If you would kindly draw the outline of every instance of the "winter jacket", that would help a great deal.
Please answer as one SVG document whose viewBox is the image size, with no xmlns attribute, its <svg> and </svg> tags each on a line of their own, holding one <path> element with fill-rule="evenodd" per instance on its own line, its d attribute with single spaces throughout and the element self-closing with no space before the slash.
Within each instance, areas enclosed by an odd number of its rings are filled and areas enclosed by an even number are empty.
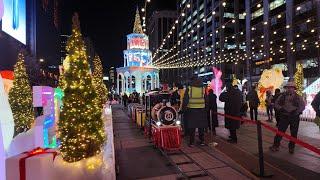
<svg viewBox="0 0 320 180">
<path fill-rule="evenodd" d="M 311 105 L 315 111 L 316 112 L 316 116 L 320 117 L 320 93 L 319 91 L 313 100 L 311 104 Z"/>
<path fill-rule="evenodd" d="M 219 100 L 226 103 L 225 104 L 224 111 L 226 115 L 229 115 L 237 117 L 241 117 L 241 108 L 243 104 L 243 100 L 241 91 L 236 89 L 231 88 L 231 89 L 226 91 L 226 92 L 221 93 Z M 225 117 L 225 127 L 228 129 L 238 129 L 240 126 L 240 121 Z"/>
<path fill-rule="evenodd" d="M 259 106 L 260 102 L 257 92 L 258 91 L 252 90 L 248 93 L 246 100 L 249 101 L 249 107 L 252 108 L 257 108 Z"/>
<path fill-rule="evenodd" d="M 297 93 L 293 93 L 291 94 L 287 92 L 286 93 L 282 93 L 277 99 L 275 103 L 275 107 L 279 113 L 283 114 L 288 116 L 297 115 L 301 114 L 305 108 L 305 104 L 301 96 L 300 97 Z"/>
<path fill-rule="evenodd" d="M 189 101 L 191 100 L 191 99 L 189 95 L 190 93 L 190 89 L 193 88 L 197 88 L 195 89 L 202 88 L 202 86 L 203 86 L 201 81 L 200 80 L 196 80 L 192 82 L 191 86 L 187 88 L 184 94 L 182 104 L 182 110 L 184 114 L 183 116 L 185 123 L 186 121 L 187 128 L 207 128 L 208 126 L 208 124 L 206 116 L 206 110 L 204 104 L 204 96 L 203 99 L 203 108 L 190 108 L 189 102 L 190 103 L 194 103 Z M 199 101 L 195 102 L 198 103 L 198 102 Z"/>
</svg>

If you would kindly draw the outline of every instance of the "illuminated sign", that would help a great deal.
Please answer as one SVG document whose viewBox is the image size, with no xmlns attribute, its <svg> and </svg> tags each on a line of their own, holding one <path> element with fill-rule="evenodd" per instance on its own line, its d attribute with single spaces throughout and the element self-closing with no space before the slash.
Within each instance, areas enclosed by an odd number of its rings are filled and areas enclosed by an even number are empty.
<svg viewBox="0 0 320 180">
<path fill-rule="evenodd" d="M 4 9 L 3 0 L 0 0 L 0 22 L 2 18 L 4 13 Z"/>
<path fill-rule="evenodd" d="M 139 66 L 139 67 L 148 65 L 151 61 L 151 52 L 149 49 L 149 43 L 148 36 L 144 34 L 138 34 L 135 33 L 127 35 L 127 50 L 124 51 L 125 65 L 128 66 Z"/>
<path fill-rule="evenodd" d="M 146 39 L 138 38 L 133 38 L 132 40 L 131 38 L 129 42 L 128 40 L 128 49 L 145 49 L 149 48 L 147 46 L 147 41 Z"/>
<path fill-rule="evenodd" d="M 127 37 L 127 49 L 149 49 L 149 43 L 148 36 L 147 36 L 144 34 L 129 34 Z"/>
<path fill-rule="evenodd" d="M 150 62 L 151 56 L 151 52 L 148 50 L 126 50 L 125 53 L 125 57 L 127 61 L 127 66 L 146 66 Z"/>
<path fill-rule="evenodd" d="M 26 44 L 26 1 L 24 0 L 5 0 L 4 3 L 4 14 L 2 20 L 2 30 L 8 34 L 24 44 Z"/>
</svg>

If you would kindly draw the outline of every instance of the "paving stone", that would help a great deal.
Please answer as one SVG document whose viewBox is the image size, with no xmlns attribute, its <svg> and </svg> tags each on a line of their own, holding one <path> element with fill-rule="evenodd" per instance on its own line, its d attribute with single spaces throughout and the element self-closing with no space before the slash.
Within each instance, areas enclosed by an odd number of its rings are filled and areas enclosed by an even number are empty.
<svg viewBox="0 0 320 180">
<path fill-rule="evenodd" d="M 188 155 L 203 168 L 206 169 L 208 169 L 220 167 L 225 167 L 226 165 L 226 164 L 215 158 L 204 152 L 200 152 L 202 153 L 193 153 Z"/>
<path fill-rule="evenodd" d="M 221 168 L 217 168 L 208 170 L 208 172 L 209 172 L 215 176 L 217 178 L 223 180 L 248 180 L 249 178 L 245 176 L 244 176 L 238 172 L 233 169 L 229 167 L 223 167 Z"/>
</svg>

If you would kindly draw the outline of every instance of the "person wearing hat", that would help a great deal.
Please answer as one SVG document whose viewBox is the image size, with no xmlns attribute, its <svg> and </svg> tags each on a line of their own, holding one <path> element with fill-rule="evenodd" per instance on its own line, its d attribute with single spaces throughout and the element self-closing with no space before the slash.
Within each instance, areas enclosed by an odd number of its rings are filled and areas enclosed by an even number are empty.
<svg viewBox="0 0 320 180">
<path fill-rule="evenodd" d="M 181 108 L 179 112 L 181 114 L 183 113 L 184 124 L 185 124 L 189 134 L 190 135 L 189 144 L 190 147 L 194 146 L 195 140 L 195 131 L 197 127 L 199 132 L 200 145 L 205 145 L 204 136 L 204 129 L 208 127 L 208 123 L 206 117 L 205 101 L 204 96 L 204 90 L 202 81 L 196 76 L 194 75 L 191 79 L 191 85 L 187 87 L 187 88 L 182 98 L 182 103 Z"/>
<path fill-rule="evenodd" d="M 275 103 L 275 107 L 280 116 L 281 120 L 278 125 L 278 130 L 281 132 L 286 132 L 286 131 L 289 125 L 290 126 L 290 130 L 291 136 L 297 138 L 298 131 L 300 118 L 299 117 L 305 108 L 305 104 L 302 97 L 296 93 L 296 87 L 294 83 L 295 82 L 289 82 L 283 87 L 285 88 L 285 92 L 280 95 L 277 99 Z M 282 136 L 278 135 L 276 135 L 274 139 L 274 143 L 273 144 L 270 148 L 271 151 L 276 152 L 274 151 L 279 151 L 280 141 L 281 143 Z M 290 141 L 288 147 L 289 145 L 289 153 L 294 153 L 295 143 L 291 141 Z"/>
</svg>

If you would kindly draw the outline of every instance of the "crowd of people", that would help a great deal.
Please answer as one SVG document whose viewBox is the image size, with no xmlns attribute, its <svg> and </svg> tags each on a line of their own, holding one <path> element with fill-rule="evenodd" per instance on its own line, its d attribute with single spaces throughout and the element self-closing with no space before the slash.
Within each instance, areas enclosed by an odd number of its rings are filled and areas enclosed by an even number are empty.
<svg viewBox="0 0 320 180">
<path fill-rule="evenodd" d="M 207 90 L 203 85 L 202 81 L 197 76 L 193 76 L 188 86 L 176 86 L 171 94 L 171 100 L 172 105 L 178 105 L 179 111 L 183 118 L 183 126 L 185 135 L 189 136 L 189 145 L 193 146 L 195 142 L 195 131 L 198 129 L 200 145 L 205 145 L 204 136 L 206 130 L 216 134 L 215 128 L 219 126 L 217 111 L 218 113 L 217 99 L 224 103 L 224 113 L 229 116 L 225 116 L 225 127 L 229 130 L 230 134 L 228 142 L 233 143 L 237 143 L 237 129 L 240 129 L 241 122 L 233 118 L 241 118 L 247 114 L 247 110 L 250 109 L 250 119 L 255 121 L 260 120 L 258 116 L 258 108 L 261 104 L 257 91 L 257 87 L 253 85 L 248 93 L 244 93 L 239 89 L 237 85 L 233 86 L 230 82 L 226 84 L 226 88 L 218 97 L 212 89 Z M 275 89 L 275 94 L 272 94 L 272 91 L 266 91 L 266 96 L 264 103 L 268 117 L 267 121 L 272 123 L 275 116 L 277 129 L 284 133 L 290 125 L 291 137 L 297 137 L 299 126 L 299 117 L 305 107 L 305 103 L 302 97 L 297 94 L 295 84 L 290 81 L 284 85 L 284 90 L 282 93 L 280 89 Z M 125 93 L 122 97 L 122 102 L 126 107 L 128 103 L 140 103 L 145 98 L 140 98 L 140 93 L 134 92 L 128 96 Z M 274 138 L 274 142 L 270 149 L 272 151 L 278 151 L 282 137 L 277 134 Z M 320 94 L 318 94 L 315 99 L 312 105 L 315 109 L 317 113 L 317 116 L 320 116 Z M 293 154 L 296 143 L 289 141 L 289 152 Z"/>
</svg>

